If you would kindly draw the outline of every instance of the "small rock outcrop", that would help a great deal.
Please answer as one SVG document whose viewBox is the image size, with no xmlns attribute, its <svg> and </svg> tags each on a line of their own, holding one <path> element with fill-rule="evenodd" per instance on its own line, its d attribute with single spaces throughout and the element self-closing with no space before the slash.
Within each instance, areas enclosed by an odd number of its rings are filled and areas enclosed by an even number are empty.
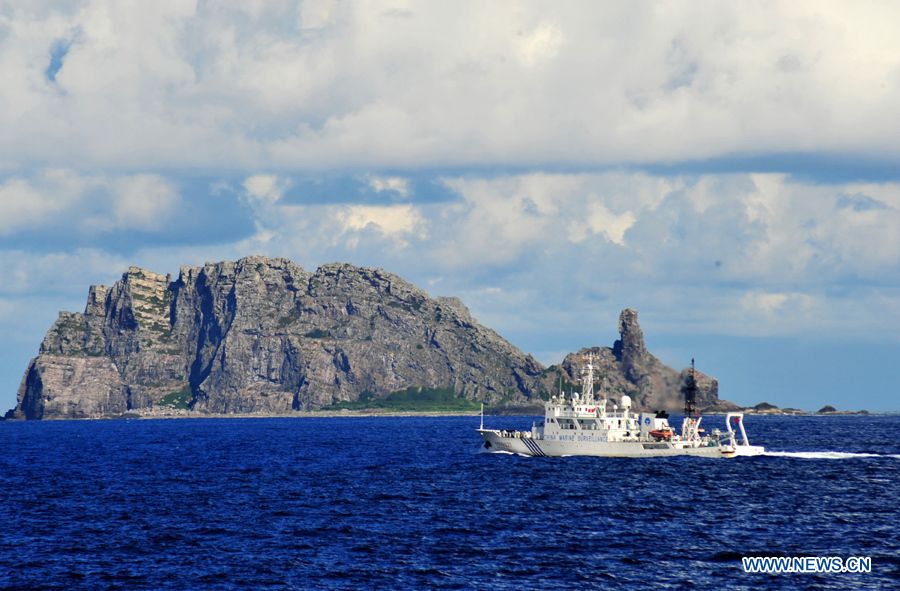
<svg viewBox="0 0 900 591">
<path fill-rule="evenodd" d="M 701 411 L 706 414 L 713 413 L 719 414 L 731 412 L 738 412 L 742 410 L 742 407 L 732 402 L 725 400 L 718 400 L 716 403 L 702 407 Z"/>
<path fill-rule="evenodd" d="M 614 342 L 612 348 L 599 346 L 581 349 L 577 352 L 568 354 L 559 366 L 553 366 L 546 371 L 545 390 L 556 392 L 561 380 L 565 389 L 574 389 L 586 357 L 591 352 L 594 357 L 597 392 L 604 391 L 610 399 L 616 400 L 627 393 L 637 408 L 654 409 L 681 410 L 684 405 L 682 390 L 690 371 L 689 367 L 680 372 L 665 365 L 647 351 L 637 311 L 629 308 L 622 311 L 619 318 L 619 328 L 620 338 Z M 695 378 L 698 390 L 697 406 L 701 408 L 732 404 L 718 399 L 718 381 L 700 371 L 695 371 Z"/>
<path fill-rule="evenodd" d="M 760 412 L 771 411 L 776 411 L 780 409 L 775 405 L 771 404 L 767 402 L 761 402 L 753 407 L 752 406 L 753 410 Z"/>
</svg>

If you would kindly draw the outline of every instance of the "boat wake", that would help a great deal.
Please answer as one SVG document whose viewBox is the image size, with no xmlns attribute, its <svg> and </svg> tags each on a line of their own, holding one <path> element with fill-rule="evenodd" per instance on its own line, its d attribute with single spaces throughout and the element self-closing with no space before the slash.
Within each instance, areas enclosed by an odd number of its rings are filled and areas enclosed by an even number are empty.
<svg viewBox="0 0 900 591">
<path fill-rule="evenodd" d="M 479 448 L 478 453 L 491 454 L 514 455 L 519 455 L 525 457 L 531 457 L 524 454 L 518 454 L 510 451 L 502 450 L 498 450 L 486 449 L 482 444 Z"/>
<path fill-rule="evenodd" d="M 790 452 L 768 451 L 762 454 L 766 456 L 787 457 L 805 459 L 847 459 L 870 458 L 887 458 L 900 459 L 900 454 L 885 454 L 844 452 L 832 451 L 810 452 Z"/>
</svg>

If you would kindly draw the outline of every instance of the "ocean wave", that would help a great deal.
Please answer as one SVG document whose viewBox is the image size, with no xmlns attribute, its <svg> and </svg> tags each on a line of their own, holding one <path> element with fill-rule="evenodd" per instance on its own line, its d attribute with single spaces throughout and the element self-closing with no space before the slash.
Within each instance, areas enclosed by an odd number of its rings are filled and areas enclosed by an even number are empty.
<svg viewBox="0 0 900 591">
<path fill-rule="evenodd" d="M 884 454 L 853 452 L 827 451 L 819 451 L 815 452 L 811 451 L 794 452 L 778 451 L 766 451 L 763 455 L 767 456 L 782 457 L 788 457 L 804 459 L 847 459 L 870 458 L 889 458 L 900 459 L 900 454 Z"/>
</svg>

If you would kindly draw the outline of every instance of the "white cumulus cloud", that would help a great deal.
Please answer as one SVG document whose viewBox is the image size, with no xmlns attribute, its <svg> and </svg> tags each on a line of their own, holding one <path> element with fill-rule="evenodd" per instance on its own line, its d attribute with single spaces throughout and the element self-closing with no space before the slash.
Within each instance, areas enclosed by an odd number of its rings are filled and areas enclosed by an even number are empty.
<svg viewBox="0 0 900 591">
<path fill-rule="evenodd" d="M 620 214 L 613 213 L 602 204 L 598 203 L 590 203 L 584 219 L 570 224 L 570 239 L 575 243 L 583 242 L 589 234 L 601 234 L 612 243 L 622 246 L 625 244 L 624 234 L 637 220 L 636 216 L 630 210 Z"/>
<path fill-rule="evenodd" d="M 275 202 L 281 199 L 288 183 L 275 175 L 257 174 L 246 178 L 243 183 L 243 187 L 248 197 L 255 200 L 261 200 L 271 202 Z"/>
<path fill-rule="evenodd" d="M 373 176 L 368 179 L 369 185 L 376 193 L 387 192 L 392 192 L 404 198 L 409 197 L 410 192 L 409 180 L 401 177 L 385 177 Z"/>
<path fill-rule="evenodd" d="M 425 221 L 417 208 L 411 205 L 369 206 L 356 205 L 347 207 L 337 212 L 337 217 L 343 227 L 344 232 L 355 233 L 372 229 L 402 246 L 407 245 L 410 238 L 424 239 L 427 235 Z"/>
<path fill-rule="evenodd" d="M 0 67 L 5 75 L 0 91 L 0 163 L 70 167 L 73 153 L 81 163 L 102 167 L 273 169 L 571 164 L 650 163 L 770 153 L 857 154 L 864 158 L 896 158 L 900 118 L 895 107 L 900 99 L 900 40 L 892 24 L 900 20 L 900 6 L 876 2 L 847 4 L 806 1 L 772 3 L 584 2 L 550 4 L 461 2 L 418 5 L 391 1 L 358 3 L 294 1 L 238 4 L 163 2 L 125 3 L 87 0 L 74 5 L 40 2 L 0 8 Z M 61 47 L 53 77 L 48 76 L 51 52 Z"/>
<path fill-rule="evenodd" d="M 0 183 L 0 235 L 9 235 L 37 228 L 48 228 L 62 224 L 68 227 L 88 231 L 137 230 L 152 231 L 161 229 L 170 218 L 177 213 L 181 200 L 178 190 L 168 179 L 156 174 L 112 175 L 84 174 L 69 170 L 46 170 L 32 177 L 10 177 Z"/>
</svg>

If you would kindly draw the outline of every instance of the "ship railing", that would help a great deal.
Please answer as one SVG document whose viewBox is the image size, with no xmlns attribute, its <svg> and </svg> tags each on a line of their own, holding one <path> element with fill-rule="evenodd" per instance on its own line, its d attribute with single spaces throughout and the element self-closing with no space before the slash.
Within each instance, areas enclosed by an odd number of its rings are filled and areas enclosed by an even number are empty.
<svg viewBox="0 0 900 591">
<path fill-rule="evenodd" d="M 556 410 L 548 416 L 563 418 L 593 418 L 597 415 L 593 413 L 581 411 L 582 412 Z M 604 418 L 611 419 L 617 419 L 636 418 L 636 413 L 631 412 L 626 415 L 624 412 L 607 412 L 605 415 L 601 414 Z"/>
<path fill-rule="evenodd" d="M 744 413 L 726 413 L 726 421 L 727 435 L 730 439 L 733 445 L 741 445 L 748 446 L 750 445 L 743 422 Z M 741 436 L 741 442 L 737 443 L 737 431 L 732 426 L 732 419 L 738 419 L 735 421 Z"/>
<path fill-rule="evenodd" d="M 521 439 L 524 438 L 532 438 L 532 434 L 529 430 L 528 432 L 515 430 L 500 430 L 499 432 L 502 437 L 508 437 Z"/>
</svg>

